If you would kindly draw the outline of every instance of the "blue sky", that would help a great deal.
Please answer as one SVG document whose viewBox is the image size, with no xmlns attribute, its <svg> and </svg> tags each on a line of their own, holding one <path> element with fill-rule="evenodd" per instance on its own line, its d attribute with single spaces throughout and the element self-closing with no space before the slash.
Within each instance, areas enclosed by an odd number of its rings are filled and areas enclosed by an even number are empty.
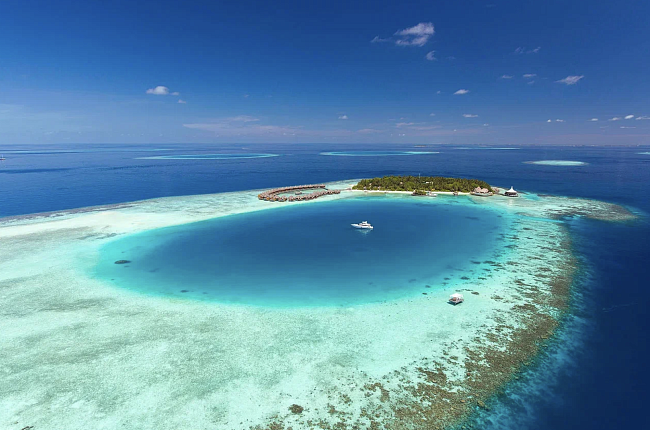
<svg viewBox="0 0 650 430">
<path fill-rule="evenodd" d="M 506 144 L 539 144 L 618 145 L 650 144 L 650 54 L 650 1 L 605 2 L 548 0 L 543 2 L 509 1 L 294 2 L 204 1 L 5 1 L 0 2 L 0 144 L 82 143 L 287 142 Z"/>
</svg>

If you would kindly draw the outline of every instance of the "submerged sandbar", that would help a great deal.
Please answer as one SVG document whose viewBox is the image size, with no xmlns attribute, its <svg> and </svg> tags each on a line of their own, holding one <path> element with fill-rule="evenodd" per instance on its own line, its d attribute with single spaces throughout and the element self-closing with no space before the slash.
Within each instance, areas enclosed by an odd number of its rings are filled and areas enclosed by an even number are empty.
<svg viewBox="0 0 650 430">
<path fill-rule="evenodd" d="M 163 160 L 220 160 L 239 159 L 262 158 L 276 157 L 280 154 L 256 153 L 230 153 L 226 154 L 222 153 L 223 154 L 182 154 L 166 155 L 143 157 L 139 157 L 136 159 Z"/>
<path fill-rule="evenodd" d="M 427 293 L 362 305 L 300 308 L 275 308 L 220 304 L 180 298 L 154 297 L 133 292 L 89 275 L 98 261 L 101 247 L 131 234 L 234 214 L 303 205 L 320 205 L 319 201 L 279 204 L 257 200 L 258 191 L 154 199 L 92 210 L 0 220 L 0 333 L 0 361 L 6 371 L 0 390 L 0 422 L 3 426 L 79 429 L 88 427 L 114 429 L 126 427 L 176 429 L 190 423 L 197 428 L 287 429 L 334 428 L 396 428 L 397 424 L 414 429 L 440 428 L 454 423 L 477 408 L 489 406 L 489 397 L 529 360 L 552 333 L 569 304 L 569 294 L 576 267 L 570 235 L 562 219 L 576 215 L 606 220 L 627 221 L 635 216 L 623 207 L 602 202 L 549 196 L 513 199 L 502 197 L 440 196 L 431 205 L 462 205 L 492 211 L 508 224 L 490 255 L 453 274 Z M 328 200 L 376 198 L 418 199 L 406 196 L 371 197 L 345 190 L 357 182 L 349 181 L 327 185 L 344 190 L 341 194 L 323 197 Z M 445 303 L 451 292 L 462 292 L 468 300 L 457 307 Z"/>
<path fill-rule="evenodd" d="M 355 157 L 362 156 L 366 157 L 389 156 L 405 156 L 426 155 L 437 154 L 440 152 L 432 151 L 334 151 L 330 152 L 323 152 L 319 155 L 332 156 L 344 156 Z"/>
<path fill-rule="evenodd" d="M 565 160 L 540 160 L 538 161 L 528 161 L 523 163 L 526 164 L 542 165 L 553 166 L 568 166 L 566 167 L 575 166 L 583 166 L 589 164 L 581 161 Z"/>
</svg>

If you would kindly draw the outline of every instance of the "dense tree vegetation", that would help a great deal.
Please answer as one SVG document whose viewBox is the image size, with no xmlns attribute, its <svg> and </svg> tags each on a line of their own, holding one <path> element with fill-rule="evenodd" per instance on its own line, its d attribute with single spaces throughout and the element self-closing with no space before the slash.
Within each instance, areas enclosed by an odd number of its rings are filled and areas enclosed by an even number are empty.
<svg viewBox="0 0 650 430">
<path fill-rule="evenodd" d="M 469 192 L 473 191 L 476 187 L 491 189 L 489 184 L 482 180 L 458 178 L 438 177 L 428 177 L 424 176 L 420 177 L 410 176 L 386 176 L 381 178 L 365 179 L 361 180 L 353 189 L 362 190 L 410 191 L 420 190 L 429 191 L 448 191 Z"/>
</svg>

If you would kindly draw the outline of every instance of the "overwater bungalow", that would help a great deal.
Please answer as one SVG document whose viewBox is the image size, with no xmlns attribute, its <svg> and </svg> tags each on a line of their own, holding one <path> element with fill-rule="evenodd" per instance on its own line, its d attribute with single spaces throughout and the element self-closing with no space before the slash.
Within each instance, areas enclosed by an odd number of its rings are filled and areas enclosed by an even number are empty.
<svg viewBox="0 0 650 430">
<path fill-rule="evenodd" d="M 509 190 L 505 191 L 504 195 L 507 197 L 517 197 L 519 196 L 517 190 L 516 192 L 512 186 L 511 187 Z"/>
<path fill-rule="evenodd" d="M 491 196 L 494 194 L 493 193 L 490 189 L 478 187 L 476 187 L 471 193 L 472 195 L 479 196 Z"/>
<path fill-rule="evenodd" d="M 324 184 L 318 184 L 316 185 L 303 185 L 278 188 L 258 194 L 258 198 L 261 200 L 276 202 L 286 202 L 303 201 L 312 200 L 319 197 L 328 195 L 339 194 L 341 190 L 330 190 L 326 189 Z M 293 192 L 295 195 L 284 196 L 279 194 Z M 315 190 L 307 195 L 302 193 L 307 190 L 310 191 Z"/>
<path fill-rule="evenodd" d="M 462 303 L 464 300 L 464 298 L 462 294 L 458 293 L 455 293 L 451 295 L 449 299 L 449 303 L 456 305 Z"/>
</svg>

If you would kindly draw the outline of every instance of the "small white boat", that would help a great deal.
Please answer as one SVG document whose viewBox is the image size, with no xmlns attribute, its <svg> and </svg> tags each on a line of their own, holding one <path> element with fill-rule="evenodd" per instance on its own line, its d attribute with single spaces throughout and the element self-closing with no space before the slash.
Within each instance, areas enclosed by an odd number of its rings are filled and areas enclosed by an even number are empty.
<svg viewBox="0 0 650 430">
<path fill-rule="evenodd" d="M 459 293 L 455 293 L 451 295 L 449 299 L 449 303 L 456 305 L 463 302 L 464 300 L 463 295 Z"/>
<path fill-rule="evenodd" d="M 437 197 L 437 193 L 428 191 L 426 195 L 429 197 Z"/>
<path fill-rule="evenodd" d="M 359 229 L 373 229 L 373 226 L 366 221 L 364 221 L 360 223 L 354 223 L 350 225 L 353 227 Z"/>
</svg>

